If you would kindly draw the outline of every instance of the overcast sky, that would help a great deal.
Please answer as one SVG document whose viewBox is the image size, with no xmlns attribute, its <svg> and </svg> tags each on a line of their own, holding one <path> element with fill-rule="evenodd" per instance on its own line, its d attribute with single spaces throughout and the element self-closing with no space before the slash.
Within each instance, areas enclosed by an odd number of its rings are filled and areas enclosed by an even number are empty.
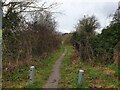
<svg viewBox="0 0 120 90">
<path fill-rule="evenodd" d="M 108 24 L 109 26 L 110 19 L 110 15 L 114 13 L 118 6 L 118 1 L 120 0 L 108 0 L 110 1 L 102 0 L 53 0 L 51 1 L 55 1 L 59 3 L 62 3 L 58 9 L 56 10 L 64 13 L 62 14 L 58 14 L 56 15 L 56 19 L 58 23 L 58 31 L 65 33 L 68 33 L 74 30 L 75 30 L 74 27 L 80 18 L 83 18 L 84 15 L 95 15 L 100 23 L 101 24 L 101 28 L 103 28 L 107 26 Z M 96 31 L 100 32 L 102 30 L 100 29 Z"/>
<path fill-rule="evenodd" d="M 56 14 L 55 16 L 56 20 L 58 23 L 58 31 L 65 33 L 67 33 L 71 32 L 75 30 L 75 28 L 74 28 L 77 23 L 79 19 L 83 18 L 84 15 L 90 15 L 88 16 L 95 15 L 100 23 L 101 27 L 101 28 L 97 30 L 97 32 L 101 32 L 102 28 L 107 27 L 105 26 L 109 25 L 111 18 L 110 16 L 113 15 L 118 7 L 118 3 L 120 0 L 40 0 L 44 2 L 44 1 L 48 2 L 48 4 L 55 2 L 60 3 L 59 8 L 53 10 L 56 11 L 63 13 L 64 14 Z M 13 0 L 16 1 L 20 1 L 18 0 Z M 31 1 L 33 0 L 29 0 L 27 1 Z"/>
</svg>

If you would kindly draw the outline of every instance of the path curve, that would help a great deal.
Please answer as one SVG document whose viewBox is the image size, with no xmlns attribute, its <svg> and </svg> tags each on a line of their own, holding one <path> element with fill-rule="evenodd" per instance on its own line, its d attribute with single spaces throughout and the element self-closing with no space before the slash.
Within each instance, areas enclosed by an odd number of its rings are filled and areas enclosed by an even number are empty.
<svg viewBox="0 0 120 90">
<path fill-rule="evenodd" d="M 60 78 L 60 66 L 63 59 L 67 51 L 66 47 L 64 52 L 60 57 L 55 63 L 53 67 L 51 75 L 50 74 L 49 78 L 47 82 L 43 87 L 44 88 L 57 88 L 58 86 L 58 82 Z"/>
</svg>

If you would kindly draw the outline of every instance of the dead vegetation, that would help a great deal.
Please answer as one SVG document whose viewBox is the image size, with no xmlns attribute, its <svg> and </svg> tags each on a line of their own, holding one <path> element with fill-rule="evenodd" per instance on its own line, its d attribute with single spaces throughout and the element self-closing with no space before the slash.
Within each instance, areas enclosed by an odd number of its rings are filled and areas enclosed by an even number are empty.
<svg viewBox="0 0 120 90">
<path fill-rule="evenodd" d="M 114 63 L 112 64 L 117 65 L 118 65 L 118 63 L 120 60 L 120 42 L 118 42 L 115 47 L 114 50 L 114 57 L 113 55 Z"/>
<path fill-rule="evenodd" d="M 73 50 L 74 53 L 72 53 L 71 58 L 67 58 L 68 54 L 65 56 L 65 60 L 63 62 L 62 69 L 61 73 L 62 71 L 62 78 L 59 83 L 60 85 L 60 87 L 67 88 L 91 88 L 95 89 L 98 88 L 96 89 L 100 88 L 98 89 L 107 88 L 114 88 L 119 89 L 119 86 L 120 84 L 118 80 L 118 67 L 113 65 L 103 65 L 99 63 L 93 64 L 95 65 L 90 65 L 89 62 L 83 62 L 79 60 L 78 59 L 78 55 L 80 54 L 75 54 L 77 53 Z M 84 70 L 84 84 L 83 82 L 82 86 L 78 85 L 78 74 L 80 69 Z"/>
</svg>

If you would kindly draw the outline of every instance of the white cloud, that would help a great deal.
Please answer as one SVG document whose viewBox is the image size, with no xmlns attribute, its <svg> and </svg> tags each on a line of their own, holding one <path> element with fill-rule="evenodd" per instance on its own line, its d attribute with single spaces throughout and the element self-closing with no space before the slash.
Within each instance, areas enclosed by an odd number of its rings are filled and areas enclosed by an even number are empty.
<svg viewBox="0 0 120 90">
<path fill-rule="evenodd" d="M 73 31 L 74 29 L 74 27 L 79 19 L 84 17 L 82 16 L 85 15 L 92 15 L 94 14 L 98 19 L 100 23 L 102 28 L 103 28 L 109 24 L 110 23 L 110 19 L 111 19 L 109 16 L 114 13 L 118 6 L 118 4 L 119 0 L 40 0 L 40 2 L 43 1 L 43 2 L 46 1 L 48 5 L 54 2 L 63 3 L 57 10 L 58 11 L 63 11 L 63 12 L 62 16 L 61 14 L 55 15 L 59 25 L 58 27 L 59 31 L 67 33 Z M 9 1 L 13 1 L 11 0 L 6 0 Z M 55 8 L 54 12 L 56 10 Z M 19 1 L 21 0 L 17 0 Z"/>
<path fill-rule="evenodd" d="M 64 33 L 69 33 L 71 31 L 68 29 L 60 28 L 59 27 L 57 31 Z"/>
<path fill-rule="evenodd" d="M 107 1 L 109 0 L 54 0 L 61 3 L 63 3 L 59 9 L 60 11 L 64 11 L 63 13 L 65 14 L 61 15 L 57 15 L 56 17 L 59 24 L 59 27 L 62 33 L 63 32 L 69 32 L 67 31 L 71 32 L 74 28 L 74 27 L 79 19 L 84 17 L 82 16 L 84 15 L 92 15 L 94 14 L 98 19 L 100 23 L 102 28 L 108 25 L 110 21 L 111 17 L 110 19 L 110 15 L 114 13 L 118 6 L 117 7 L 118 3 L 119 0 L 117 1 L 111 0 Z M 63 29 L 60 28 L 65 28 Z"/>
</svg>

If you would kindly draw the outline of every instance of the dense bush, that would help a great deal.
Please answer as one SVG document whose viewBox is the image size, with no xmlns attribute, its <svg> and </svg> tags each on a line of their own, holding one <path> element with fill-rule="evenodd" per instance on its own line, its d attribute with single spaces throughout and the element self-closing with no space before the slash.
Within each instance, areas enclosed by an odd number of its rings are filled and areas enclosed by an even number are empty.
<svg viewBox="0 0 120 90">
<path fill-rule="evenodd" d="M 56 32 L 56 28 L 57 24 L 53 16 L 50 12 L 45 10 L 39 11 L 36 12 L 35 7 L 35 5 L 33 10 L 29 12 L 29 11 L 24 13 L 23 10 L 26 10 L 24 7 L 28 7 L 26 8 L 33 7 L 28 5 L 31 5 L 31 3 L 21 2 L 22 3 L 13 2 L 9 2 L 9 3 L 4 5 L 4 6 L 8 6 L 8 10 L 7 11 L 3 13 L 3 44 L 3 67 L 6 68 L 6 67 L 9 68 L 15 67 L 20 65 L 20 63 L 24 63 L 31 62 L 31 60 L 35 57 L 46 57 L 48 53 L 49 53 L 59 48 L 59 47 L 61 40 L 60 35 Z M 27 13 L 28 17 L 29 15 L 32 16 L 27 18 L 29 18 L 29 22 L 25 16 L 24 18 L 24 14 L 25 14 Z M 19 12 L 19 7 L 23 8 L 24 9 L 20 11 Z M 52 8 L 52 5 L 49 6 Z M 33 2 L 32 5 L 34 5 L 34 3 Z M 39 7 L 40 9 L 43 7 Z M 18 9 L 15 8 L 17 7 Z M 38 7 L 37 8 L 38 10 Z"/>
<path fill-rule="evenodd" d="M 95 52 L 94 55 L 103 62 L 106 61 L 109 63 L 112 63 L 114 61 L 113 58 L 113 53 L 115 45 L 120 41 L 120 32 L 119 27 L 120 29 L 120 24 L 116 24 L 112 25 L 102 30 L 102 33 L 97 35 L 93 38 L 91 40 L 92 47 L 94 52 Z"/>
<path fill-rule="evenodd" d="M 76 27 L 76 32 L 74 32 L 72 38 L 71 37 L 71 42 L 72 42 L 76 49 L 80 49 L 78 50 L 80 54 L 80 59 L 84 61 L 87 61 L 92 62 L 93 58 L 94 59 L 92 47 L 90 43 L 92 43 L 90 41 L 91 37 L 95 36 L 95 29 L 99 27 L 99 24 L 95 16 L 83 16 L 85 17 L 80 20 L 79 21 L 79 22 Z M 79 48 L 78 46 L 79 43 Z"/>
<path fill-rule="evenodd" d="M 90 59 L 92 59 L 92 61 L 96 60 L 95 61 L 107 64 L 113 63 L 114 62 L 113 55 L 116 44 L 120 41 L 120 24 L 116 22 L 117 23 L 113 23 L 113 20 L 110 25 L 103 29 L 101 33 L 99 34 L 95 32 L 94 33 L 94 28 L 93 30 L 91 29 L 89 24 L 87 25 L 86 26 L 87 22 L 86 20 L 85 24 L 82 22 L 84 22 L 84 19 L 80 20 L 83 21 L 79 23 L 76 29 L 76 32 L 74 32 L 72 37 L 71 38 L 71 42 L 75 47 L 79 45 L 79 46 L 80 47 L 75 49 L 79 49 L 80 55 L 81 59 L 85 61 L 89 58 L 91 58 L 88 56 L 94 57 Z M 81 27 L 82 25 L 83 24 L 85 28 Z M 87 31 L 85 30 L 89 30 L 89 32 Z M 83 55 L 82 54 L 81 53 L 83 53 Z M 81 56 L 81 55 L 83 56 L 81 57 Z"/>
</svg>

